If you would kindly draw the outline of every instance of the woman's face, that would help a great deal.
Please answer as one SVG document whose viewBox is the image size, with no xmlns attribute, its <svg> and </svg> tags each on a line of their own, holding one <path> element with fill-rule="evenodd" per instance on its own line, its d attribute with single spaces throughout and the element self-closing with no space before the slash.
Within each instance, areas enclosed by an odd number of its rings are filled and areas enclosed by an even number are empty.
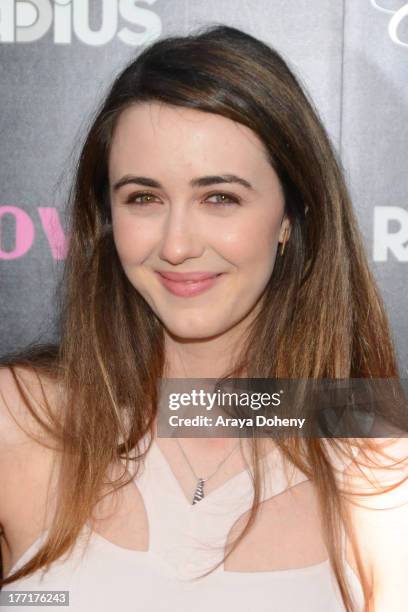
<svg viewBox="0 0 408 612">
<path fill-rule="evenodd" d="M 131 106 L 121 114 L 114 132 L 109 161 L 110 192 L 114 241 L 125 273 L 132 284 L 144 298 L 171 334 L 182 339 L 205 339 L 225 333 L 249 320 L 272 273 L 278 245 L 287 221 L 284 217 L 284 199 L 277 176 L 267 160 L 263 144 L 249 128 L 218 115 L 154 102 Z M 207 280 L 196 281 L 196 272 Z M 163 278 L 167 273 L 174 278 Z"/>
</svg>

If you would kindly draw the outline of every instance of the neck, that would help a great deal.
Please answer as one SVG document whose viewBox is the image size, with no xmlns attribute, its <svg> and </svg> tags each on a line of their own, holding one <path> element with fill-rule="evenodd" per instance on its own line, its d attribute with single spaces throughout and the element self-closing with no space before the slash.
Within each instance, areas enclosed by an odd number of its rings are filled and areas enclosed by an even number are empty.
<svg viewBox="0 0 408 612">
<path fill-rule="evenodd" d="M 243 340 L 242 333 L 222 334 L 211 338 L 199 339 L 191 339 L 179 338 L 165 331 L 165 353 L 166 357 L 165 374 L 166 378 L 217 378 L 227 373 L 235 364 L 235 360 L 239 357 Z"/>
</svg>

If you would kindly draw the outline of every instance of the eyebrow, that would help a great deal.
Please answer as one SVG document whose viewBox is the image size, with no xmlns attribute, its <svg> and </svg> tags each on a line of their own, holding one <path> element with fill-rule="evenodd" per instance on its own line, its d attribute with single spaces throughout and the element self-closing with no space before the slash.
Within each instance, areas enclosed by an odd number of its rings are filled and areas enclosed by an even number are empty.
<svg viewBox="0 0 408 612">
<path fill-rule="evenodd" d="M 255 191 L 254 187 L 252 186 L 250 182 L 243 178 L 233 174 L 227 174 L 223 175 L 212 175 L 204 176 L 192 179 L 189 183 L 191 187 L 198 187 L 207 186 L 215 184 L 228 183 L 237 183 L 250 190 Z M 125 175 L 113 185 L 113 191 L 116 191 L 125 185 L 130 184 L 136 184 L 159 189 L 163 188 L 162 184 L 156 180 L 152 178 L 140 176 Z"/>
</svg>

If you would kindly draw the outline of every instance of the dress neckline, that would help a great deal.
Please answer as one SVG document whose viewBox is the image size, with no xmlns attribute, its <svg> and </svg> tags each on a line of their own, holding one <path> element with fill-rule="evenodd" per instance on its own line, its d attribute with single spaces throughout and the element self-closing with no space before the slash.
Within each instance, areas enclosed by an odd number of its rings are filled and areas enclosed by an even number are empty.
<svg viewBox="0 0 408 612">
<path fill-rule="evenodd" d="M 186 495 L 180 483 L 166 457 L 154 437 L 149 452 L 154 454 L 149 458 L 158 463 L 167 476 L 166 480 L 170 483 L 175 496 L 186 511 L 196 514 L 200 514 L 207 506 L 219 505 L 221 499 L 224 503 L 225 497 L 230 498 L 234 497 L 234 492 L 240 494 L 244 491 L 248 491 L 248 487 L 239 487 L 240 482 L 244 480 L 251 481 L 252 476 L 249 466 L 238 472 L 204 496 L 200 501 L 193 505 Z M 278 458 L 279 448 L 277 446 L 259 458 L 259 462 L 262 468 L 267 467 L 276 467 Z"/>
</svg>

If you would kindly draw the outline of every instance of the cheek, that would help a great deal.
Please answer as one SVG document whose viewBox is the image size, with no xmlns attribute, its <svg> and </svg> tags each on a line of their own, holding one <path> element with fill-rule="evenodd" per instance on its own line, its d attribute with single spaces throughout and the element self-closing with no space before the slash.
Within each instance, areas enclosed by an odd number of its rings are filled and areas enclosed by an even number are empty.
<svg viewBox="0 0 408 612">
<path fill-rule="evenodd" d="M 122 215 L 119 213 L 112 215 L 112 226 L 114 242 L 120 259 L 124 266 L 136 265 L 142 263 L 149 253 L 154 243 L 153 236 L 153 232 L 147 228 L 140 221 L 131 218 L 127 215 Z"/>
<path fill-rule="evenodd" d="M 241 224 L 229 228 L 221 234 L 219 232 L 217 241 L 224 256 L 239 267 L 246 268 L 251 268 L 254 273 L 257 269 L 262 275 L 262 271 L 271 272 L 274 264 L 278 243 L 280 227 L 280 219 L 275 217 L 260 215 L 256 217 L 252 216 L 242 220 Z"/>
</svg>

